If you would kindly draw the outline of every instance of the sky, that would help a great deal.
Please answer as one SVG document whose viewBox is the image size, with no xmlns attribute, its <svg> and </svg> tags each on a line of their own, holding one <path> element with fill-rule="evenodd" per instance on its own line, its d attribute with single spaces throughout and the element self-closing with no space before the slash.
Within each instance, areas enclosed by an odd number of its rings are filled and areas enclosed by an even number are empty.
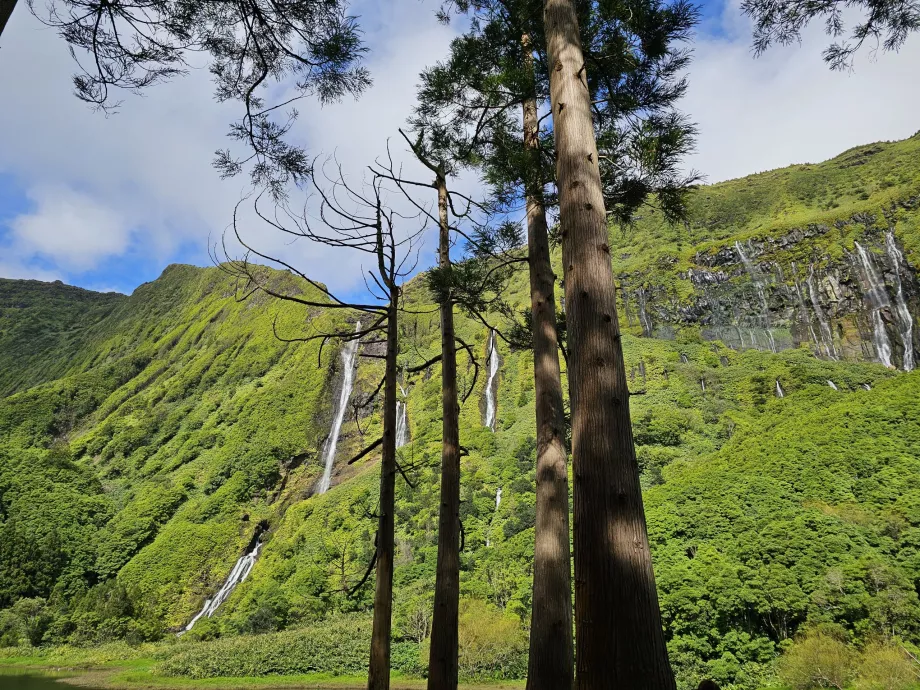
<svg viewBox="0 0 920 690">
<path fill-rule="evenodd" d="M 242 177 L 223 181 L 210 165 L 215 150 L 226 147 L 227 126 L 237 114 L 234 104 L 216 104 L 206 68 L 150 89 L 141 97 L 126 94 L 117 115 L 94 112 L 71 94 L 72 62 L 64 41 L 29 14 L 25 2 L 20 2 L 0 42 L 0 277 L 58 280 L 95 290 L 129 293 L 141 283 L 155 279 L 170 262 L 210 265 L 208 247 L 226 231 L 247 184 Z M 913 35 L 899 53 L 859 53 L 852 73 L 830 72 L 819 56 L 828 41 L 818 26 L 808 29 L 800 45 L 773 48 L 756 60 L 750 50 L 751 29 L 734 0 L 706 0 L 703 21 L 692 44 L 694 59 L 688 71 L 689 89 L 679 107 L 699 125 L 698 149 L 685 163 L 715 182 L 792 164 L 824 160 L 861 143 L 905 138 L 920 130 L 920 90 L 911 87 L 920 58 L 920 37 Z M 367 63 L 375 85 L 359 99 L 326 106 L 303 102 L 295 134 L 315 154 L 334 155 L 352 176 L 386 150 L 411 111 L 419 71 L 445 56 L 449 41 L 461 27 L 440 25 L 434 16 L 437 0 L 359 0 L 353 4 L 370 49 Z M 282 254 L 304 272 L 345 295 L 361 290 L 361 258 L 303 241 L 291 243 L 247 217 L 240 224 L 245 238 L 263 250 Z M 433 263 L 434 247 L 430 241 L 421 250 L 421 265 Z M 463 179 L 463 191 L 475 191 L 476 179 Z M 398 156 L 405 147 L 394 138 L 391 146 Z"/>
</svg>

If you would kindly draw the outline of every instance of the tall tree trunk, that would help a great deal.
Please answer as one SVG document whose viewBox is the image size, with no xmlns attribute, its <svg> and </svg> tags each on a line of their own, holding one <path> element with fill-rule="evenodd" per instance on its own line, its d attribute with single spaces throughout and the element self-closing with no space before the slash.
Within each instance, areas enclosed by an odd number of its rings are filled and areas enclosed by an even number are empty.
<svg viewBox="0 0 920 690">
<path fill-rule="evenodd" d="M 387 336 L 384 395 L 383 436 L 381 465 L 375 595 L 368 686 L 368 690 L 390 690 L 390 666 L 394 548 L 395 481 L 396 471 L 396 417 L 398 326 L 397 312 L 398 288 L 390 285 L 391 294 L 387 324 Z"/>
<path fill-rule="evenodd" d="M 456 690 L 458 681 L 459 544 L 460 461 L 459 442 L 459 414 L 455 341 L 452 300 L 448 297 L 440 306 L 442 345 L 442 453 L 441 488 L 435 594 L 430 647 L 428 689 L 433 690 Z M 436 180 L 440 225 L 439 248 L 439 266 L 446 271 L 451 265 L 449 256 L 450 236 L 446 179 L 440 172 Z"/>
<path fill-rule="evenodd" d="M 539 141 L 537 104 L 535 94 L 523 103 L 524 144 L 532 159 L 525 183 L 533 338 L 537 441 L 536 484 L 536 513 L 533 596 L 527 690 L 571 690 L 573 683 L 572 611 L 569 534 L 569 511 L 562 385 L 557 340 L 554 294 L 554 276 L 551 264 L 542 182 L 539 172 Z M 533 76 L 533 60 L 530 37 L 524 34 L 525 65 Z"/>
<path fill-rule="evenodd" d="M 17 0 L 0 0 L 0 35 L 1 37 L 8 21 L 17 3 Z"/>
<path fill-rule="evenodd" d="M 557 158 L 557 185 L 559 190 L 569 354 L 569 376 L 573 423 L 576 679 L 578 690 L 673 690 L 676 686 L 668 661 L 655 585 L 630 422 L 628 389 L 616 311 L 615 292 L 593 122 L 574 0 L 544 0 L 544 22 L 550 69 L 550 90 Z"/>
</svg>

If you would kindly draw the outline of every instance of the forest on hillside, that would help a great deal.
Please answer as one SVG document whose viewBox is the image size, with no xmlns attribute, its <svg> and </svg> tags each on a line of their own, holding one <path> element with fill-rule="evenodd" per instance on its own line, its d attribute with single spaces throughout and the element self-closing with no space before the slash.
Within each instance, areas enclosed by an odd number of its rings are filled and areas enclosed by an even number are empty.
<svg viewBox="0 0 920 690">
<path fill-rule="evenodd" d="M 184 75 L 188 52 L 206 56 L 219 100 L 241 112 L 214 164 L 223 178 L 248 177 L 224 236 L 209 239 L 210 267 L 173 264 L 129 295 L 95 292 L 64 284 L 0 278 L 0 666 L 109 668 L 114 686 L 267 683 L 280 676 L 390 690 L 391 680 L 441 690 L 524 682 L 529 690 L 916 690 L 920 685 L 920 278 L 920 136 L 856 147 L 833 158 L 711 185 L 683 164 L 696 145 L 697 126 L 680 108 L 702 8 L 684 0 L 486 0 L 445 2 L 437 17 L 461 26 L 443 59 L 422 71 L 409 120 L 357 177 L 335 158 L 315 157 L 295 135 L 296 101 L 357 98 L 372 84 L 360 21 L 342 0 L 146 1 L 58 0 L 27 8 L 60 33 L 78 62 L 75 95 L 99 110 L 114 111 L 113 95 Z M 797 39 L 810 20 L 827 21 L 829 67 L 848 68 L 868 35 L 895 52 L 920 24 L 915 6 L 895 0 L 850 3 L 868 12 L 846 41 L 836 5 L 747 0 L 756 53 Z M 340 295 L 265 239 L 270 235 L 360 258 L 364 290 Z M 436 261 L 426 265 L 420 251 L 434 237 Z M 0 33 L 15 4 L 0 2 Z"/>
</svg>

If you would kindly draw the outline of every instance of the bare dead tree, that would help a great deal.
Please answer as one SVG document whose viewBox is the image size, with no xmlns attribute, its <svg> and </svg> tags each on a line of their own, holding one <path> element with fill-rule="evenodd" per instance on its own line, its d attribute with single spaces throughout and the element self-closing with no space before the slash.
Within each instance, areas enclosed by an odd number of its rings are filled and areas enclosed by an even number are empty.
<svg viewBox="0 0 920 690">
<path fill-rule="evenodd" d="M 235 212 L 233 227 L 234 235 L 245 250 L 243 257 L 222 263 L 221 268 L 239 279 L 242 299 L 258 290 L 278 299 L 311 307 L 344 310 L 349 314 L 370 314 L 372 324 L 356 328 L 349 324 L 325 331 L 314 328 L 313 332 L 282 338 L 288 342 L 325 341 L 332 339 L 345 343 L 368 338 L 385 345 L 383 391 L 383 437 L 358 456 L 369 454 L 378 444 L 382 450 L 377 533 L 372 565 L 376 570 L 373 631 L 371 643 L 368 690 L 385 690 L 389 689 L 394 550 L 395 479 L 398 472 L 408 479 L 398 464 L 396 450 L 396 426 L 398 331 L 402 283 L 414 270 L 417 258 L 414 246 L 424 228 L 416 216 L 401 215 L 385 203 L 387 179 L 374 173 L 358 188 L 348 182 L 340 167 L 336 165 L 332 177 L 323 170 L 325 179 L 316 182 L 319 210 L 312 214 L 305 203 L 302 212 L 294 213 L 287 204 L 275 204 L 275 212 L 270 216 L 263 211 L 257 197 L 254 208 L 259 220 L 279 232 L 326 245 L 364 253 L 373 260 L 373 269 L 366 271 L 365 281 L 369 298 L 366 303 L 342 300 L 283 259 L 256 249 L 242 237 Z M 321 293 L 320 300 L 285 289 L 256 261 L 282 267 L 299 277 Z M 399 229 L 407 223 L 419 226 L 402 237 Z"/>
</svg>

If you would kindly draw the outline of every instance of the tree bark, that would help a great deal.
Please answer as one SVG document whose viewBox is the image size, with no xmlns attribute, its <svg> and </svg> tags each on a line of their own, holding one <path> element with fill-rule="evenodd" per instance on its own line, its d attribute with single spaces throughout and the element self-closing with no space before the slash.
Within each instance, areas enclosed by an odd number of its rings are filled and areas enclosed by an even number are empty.
<svg viewBox="0 0 920 690">
<path fill-rule="evenodd" d="M 557 159 L 557 186 L 559 191 L 569 355 L 569 379 L 572 414 L 573 458 L 576 651 L 576 682 L 579 690 L 674 690 L 675 684 L 667 655 L 655 585 L 630 422 L 628 389 L 616 311 L 615 292 L 591 109 L 574 0 L 544 0 L 544 22 L 550 69 L 550 91 Z"/>
<path fill-rule="evenodd" d="M 7 23 L 10 18 L 18 0 L 0 0 L 0 37 L 2 35 Z"/>
<path fill-rule="evenodd" d="M 460 482 L 459 418 L 455 340 L 453 314 L 453 301 L 448 297 L 440 306 L 442 345 L 442 451 L 441 488 L 435 594 L 430 648 L 428 690 L 456 690 L 458 682 L 458 647 Z M 446 271 L 450 266 L 450 234 L 446 178 L 440 172 L 436 179 L 440 225 L 439 246 L 439 266 Z"/>
<path fill-rule="evenodd" d="M 390 690 L 390 666 L 394 548 L 395 480 L 396 472 L 396 424 L 398 325 L 397 313 L 398 301 L 398 287 L 390 284 L 390 301 L 388 318 L 384 394 L 383 435 L 380 484 L 377 556 L 374 611 L 369 669 L 368 690 Z"/>
<path fill-rule="evenodd" d="M 569 510 L 562 386 L 557 337 L 554 294 L 554 275 L 551 264 L 542 182 L 539 172 L 539 137 L 536 95 L 523 102 L 524 145 L 532 157 L 525 184 L 533 339 L 537 442 L 536 477 L 536 513 L 533 592 L 527 690 L 571 690 L 573 683 L 572 611 L 569 533 Z M 525 50 L 525 66 L 533 75 L 533 60 L 530 37 L 526 35 L 521 39 Z"/>
</svg>

